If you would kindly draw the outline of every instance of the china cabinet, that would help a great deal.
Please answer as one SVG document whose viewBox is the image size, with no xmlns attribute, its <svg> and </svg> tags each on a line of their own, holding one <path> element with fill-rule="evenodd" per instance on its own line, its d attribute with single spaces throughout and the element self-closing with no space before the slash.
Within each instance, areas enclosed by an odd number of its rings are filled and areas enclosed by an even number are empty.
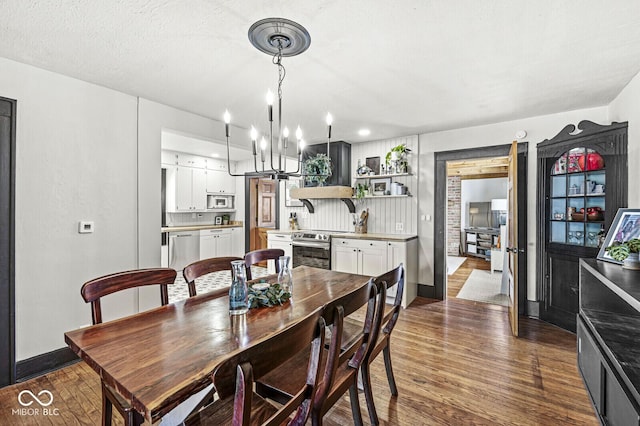
<svg viewBox="0 0 640 426">
<path fill-rule="evenodd" d="M 576 331 L 576 315 L 578 311 L 579 268 L 578 263 L 580 258 L 595 258 L 600 244 L 600 235 L 608 230 L 618 208 L 627 206 L 627 123 L 613 123 L 604 127 L 586 120 L 578 124 L 578 132 L 573 125 L 566 126 L 555 138 L 538 143 L 538 242 L 537 275 L 541 318 L 571 331 Z"/>
</svg>

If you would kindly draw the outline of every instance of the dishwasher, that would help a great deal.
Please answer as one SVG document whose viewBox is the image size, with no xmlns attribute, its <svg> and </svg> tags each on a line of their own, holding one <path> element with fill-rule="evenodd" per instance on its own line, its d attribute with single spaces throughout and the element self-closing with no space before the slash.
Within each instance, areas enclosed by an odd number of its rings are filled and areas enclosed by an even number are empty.
<svg viewBox="0 0 640 426">
<path fill-rule="evenodd" d="M 169 267 L 174 269 L 179 272 L 187 265 L 200 259 L 200 238 L 199 231 L 194 231 L 190 232 L 185 232 L 169 233 Z"/>
</svg>

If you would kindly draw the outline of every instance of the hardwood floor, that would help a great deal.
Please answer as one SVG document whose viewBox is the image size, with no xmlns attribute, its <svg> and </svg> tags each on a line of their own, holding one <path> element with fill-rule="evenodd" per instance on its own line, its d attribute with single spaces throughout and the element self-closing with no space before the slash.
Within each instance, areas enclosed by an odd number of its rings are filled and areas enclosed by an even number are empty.
<svg viewBox="0 0 640 426">
<path fill-rule="evenodd" d="M 474 269 L 483 270 L 490 270 L 491 266 L 490 262 L 477 257 L 469 256 L 466 260 L 452 275 L 448 275 L 447 286 L 447 297 L 451 298 L 455 298 L 469 276 Z"/>
<path fill-rule="evenodd" d="M 503 425 L 598 425 L 597 421 L 576 366 L 576 335 L 536 320 L 521 318 L 522 336 L 517 339 L 511 337 L 506 307 L 476 303 L 453 298 L 441 303 L 419 297 L 408 309 L 402 311 L 392 339 L 391 348 L 399 397 L 391 398 L 381 356 L 372 364 L 372 377 L 378 414 L 383 425 L 463 425 L 470 424 Z M 0 389 L 0 424 L 56 425 L 99 424 L 101 406 L 99 379 L 85 363 L 78 363 L 28 382 Z M 57 409 L 58 416 L 17 416 L 10 411 L 21 408 L 17 401 L 18 393 L 26 388 L 36 394 L 42 390 L 49 390 L 55 399 L 48 409 Z M 353 424 L 347 395 L 325 417 L 325 425 L 348 425 Z M 360 403 L 365 424 L 369 424 L 364 396 L 361 392 Z M 121 418 L 114 414 L 115 424 L 122 424 Z"/>
</svg>

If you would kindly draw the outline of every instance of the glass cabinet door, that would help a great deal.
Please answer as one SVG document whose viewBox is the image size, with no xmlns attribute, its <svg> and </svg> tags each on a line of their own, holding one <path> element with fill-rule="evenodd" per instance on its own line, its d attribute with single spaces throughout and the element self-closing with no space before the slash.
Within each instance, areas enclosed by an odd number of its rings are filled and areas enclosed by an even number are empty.
<svg viewBox="0 0 640 426">
<path fill-rule="evenodd" d="M 597 151 L 589 148 L 577 147 L 563 153 L 555 162 L 550 171 L 549 206 L 549 242 L 577 246 L 598 247 L 598 234 L 604 226 L 606 176 L 604 159 Z"/>
</svg>

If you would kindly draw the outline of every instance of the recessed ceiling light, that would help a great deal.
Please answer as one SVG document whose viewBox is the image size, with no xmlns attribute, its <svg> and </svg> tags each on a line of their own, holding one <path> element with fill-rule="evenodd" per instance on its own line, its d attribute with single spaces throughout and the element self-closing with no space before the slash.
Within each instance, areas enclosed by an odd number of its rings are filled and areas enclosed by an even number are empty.
<svg viewBox="0 0 640 426">
<path fill-rule="evenodd" d="M 367 136 L 371 133 L 369 129 L 367 129 L 363 128 L 358 131 L 358 134 L 361 136 Z"/>
<path fill-rule="evenodd" d="M 211 156 L 215 158 L 219 158 L 220 156 L 220 154 L 216 153 L 212 153 Z"/>
</svg>

